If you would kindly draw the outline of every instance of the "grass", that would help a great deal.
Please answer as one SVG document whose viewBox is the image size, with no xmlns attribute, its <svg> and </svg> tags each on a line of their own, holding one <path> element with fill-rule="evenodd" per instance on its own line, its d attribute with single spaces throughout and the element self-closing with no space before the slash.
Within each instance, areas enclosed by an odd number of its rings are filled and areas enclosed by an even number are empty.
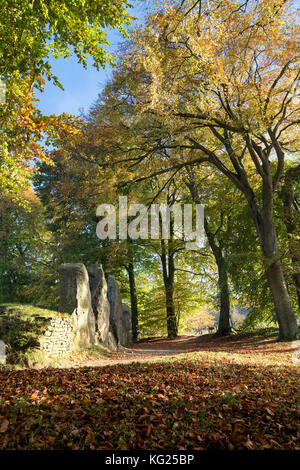
<svg viewBox="0 0 300 470">
<path fill-rule="evenodd" d="M 29 367 L 34 369 L 49 368 L 61 368 L 70 367 L 71 364 L 75 366 L 76 364 L 91 361 L 106 359 L 108 354 L 111 352 L 108 347 L 102 346 L 95 346 L 85 349 L 75 349 L 72 351 L 61 356 L 52 356 L 43 351 L 33 349 L 26 352 L 23 361 L 13 367 L 18 369 L 23 368 L 27 368 Z"/>
<path fill-rule="evenodd" d="M 247 325 L 242 324 L 238 326 L 236 330 L 235 329 L 234 334 L 238 335 L 242 335 L 246 337 L 261 336 L 268 337 L 276 334 L 277 335 L 279 334 L 279 330 L 278 326 L 274 323 L 267 325 L 264 323 L 257 323 L 259 324 L 251 325 Z"/>
<path fill-rule="evenodd" d="M 31 367 L 33 368 L 62 366 L 78 361 L 91 360 L 104 358 L 111 351 L 103 346 L 97 346 L 84 350 L 75 350 L 61 357 L 54 357 L 38 349 L 39 343 L 39 339 L 43 334 L 47 327 L 51 318 L 62 318 L 67 315 L 56 311 L 27 304 L 9 303 L 0 304 L 0 339 L 4 341 L 6 345 L 6 368 L 18 368 Z"/>
<path fill-rule="evenodd" d="M 0 315 L 7 314 L 11 314 L 20 316 L 25 319 L 32 318 L 41 317 L 45 318 L 60 317 L 64 317 L 64 314 L 51 309 L 41 308 L 30 304 L 8 303 L 0 303 Z"/>
<path fill-rule="evenodd" d="M 61 313 L 51 310 L 41 308 L 26 304 L 8 303 L 0 305 L 0 339 L 4 341 L 6 345 L 7 364 L 25 364 L 27 355 L 31 353 L 39 344 L 39 338 L 47 328 L 51 318 L 56 317 L 63 317 Z"/>
</svg>

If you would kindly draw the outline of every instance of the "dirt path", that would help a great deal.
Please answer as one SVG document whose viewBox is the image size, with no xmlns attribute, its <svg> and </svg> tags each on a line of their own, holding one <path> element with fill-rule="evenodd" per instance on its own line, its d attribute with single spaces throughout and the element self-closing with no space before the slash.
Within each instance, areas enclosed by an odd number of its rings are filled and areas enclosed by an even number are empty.
<svg viewBox="0 0 300 470">
<path fill-rule="evenodd" d="M 146 362 L 152 359 L 180 354 L 194 351 L 198 351 L 201 346 L 209 339 L 203 342 L 204 336 L 180 336 L 177 338 L 171 340 L 167 338 L 159 338 L 144 340 L 134 344 L 127 348 L 123 347 L 120 351 L 110 353 L 104 358 L 92 360 L 76 361 L 69 364 L 65 364 L 60 367 L 100 367 L 118 364 L 126 364 L 134 362 Z M 213 335 L 204 335 L 208 337 L 213 338 Z"/>
<path fill-rule="evenodd" d="M 289 357 L 293 350 L 291 344 L 285 343 L 276 343 L 276 337 L 241 337 L 237 336 L 220 338 L 211 334 L 199 336 L 180 336 L 175 339 L 159 338 L 144 340 L 132 345 L 117 352 L 110 353 L 104 358 L 92 360 L 78 361 L 73 362 L 61 367 L 100 367 L 118 364 L 126 364 L 134 362 L 145 362 L 164 357 L 178 355 L 184 355 L 191 352 L 203 351 L 210 352 L 230 352 L 236 355 L 247 355 L 251 354 L 267 356 L 271 357 L 273 353 L 281 352 L 290 361 Z"/>
</svg>

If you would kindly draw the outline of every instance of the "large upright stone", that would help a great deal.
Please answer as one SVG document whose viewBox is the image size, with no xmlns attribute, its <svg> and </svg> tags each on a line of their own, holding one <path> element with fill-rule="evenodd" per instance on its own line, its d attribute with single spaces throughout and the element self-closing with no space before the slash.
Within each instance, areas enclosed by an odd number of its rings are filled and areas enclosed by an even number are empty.
<svg viewBox="0 0 300 470">
<path fill-rule="evenodd" d="M 116 351 L 118 350 L 118 342 L 116 336 L 112 330 L 112 329 L 111 325 L 107 336 L 105 342 L 104 341 L 105 346 L 109 347 L 111 350 Z"/>
<path fill-rule="evenodd" d="M 123 322 L 124 330 L 125 328 L 125 333 L 127 337 L 127 344 L 132 342 L 132 334 L 131 315 L 131 311 L 128 305 L 124 304 L 122 304 Z"/>
<path fill-rule="evenodd" d="M 128 341 L 126 331 L 124 327 L 123 316 L 122 304 L 120 292 L 119 287 L 114 277 L 115 276 L 108 276 L 108 282 L 107 280 L 108 290 L 108 298 L 110 305 L 110 324 L 112 333 L 114 334 L 117 340 L 117 344 L 125 346 Z"/>
<path fill-rule="evenodd" d="M 60 300 L 58 308 L 60 312 L 70 314 L 74 325 L 74 344 L 79 347 L 83 348 L 92 346 L 95 341 L 95 318 L 92 307 L 88 273 L 85 267 L 82 263 L 69 263 L 61 265 L 59 268 L 60 286 Z"/>
<path fill-rule="evenodd" d="M 96 337 L 96 343 L 106 343 L 108 339 L 109 326 L 110 310 L 110 306 L 107 295 L 107 285 L 102 265 L 93 264 L 87 268 L 89 278 L 92 306 L 94 313 L 95 317 Z"/>
</svg>

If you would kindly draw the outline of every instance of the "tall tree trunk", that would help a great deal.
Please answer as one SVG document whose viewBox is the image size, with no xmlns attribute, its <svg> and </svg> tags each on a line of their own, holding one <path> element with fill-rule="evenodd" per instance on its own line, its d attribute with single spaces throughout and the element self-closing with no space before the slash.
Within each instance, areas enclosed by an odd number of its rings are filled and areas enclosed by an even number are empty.
<svg viewBox="0 0 300 470">
<path fill-rule="evenodd" d="M 220 312 L 217 335 L 222 336 L 231 335 L 230 314 L 230 302 L 228 282 L 228 278 L 226 264 L 224 257 L 218 264 L 218 273 L 219 277 L 218 281 L 220 301 Z"/>
<path fill-rule="evenodd" d="M 218 284 L 220 307 L 218 328 L 217 335 L 222 336 L 230 335 L 231 331 L 230 318 L 230 302 L 228 280 L 228 276 L 227 272 L 226 261 L 224 257 L 222 247 L 216 243 L 215 237 L 209 228 L 208 221 L 206 217 L 204 217 L 204 227 L 208 240 L 211 249 L 215 258 L 218 269 Z"/>
<path fill-rule="evenodd" d="M 279 328 L 279 340 L 291 341 L 296 339 L 297 331 L 298 330 L 296 321 L 284 279 L 282 267 L 280 261 L 274 261 L 267 270 L 267 275 L 271 289 L 274 301 Z"/>
<path fill-rule="evenodd" d="M 210 230 L 207 217 L 204 217 L 204 228 L 208 241 L 210 247 L 214 256 L 218 269 L 218 286 L 220 306 L 218 328 L 217 335 L 222 336 L 231 335 L 230 314 L 230 298 L 228 282 L 228 276 L 226 262 L 221 245 L 216 243 L 215 236 L 211 230 Z M 194 203 L 200 203 L 198 192 L 194 182 L 193 181 L 193 176 L 190 172 L 190 181 L 186 184 L 190 191 Z"/>
<path fill-rule="evenodd" d="M 231 144 L 230 135 L 226 128 L 222 135 L 213 125 L 209 125 L 211 132 L 225 147 L 234 170 L 230 170 L 218 156 L 212 151 L 193 139 L 187 138 L 193 143 L 194 147 L 205 153 L 206 157 L 201 161 L 208 161 L 221 171 L 246 197 L 259 238 L 262 253 L 265 258 L 266 272 L 273 297 L 275 309 L 279 327 L 279 339 L 289 341 L 296 339 L 298 330 L 296 319 L 289 296 L 283 273 L 277 241 L 277 236 L 274 221 L 273 205 L 274 201 L 274 193 L 279 182 L 284 168 L 284 160 L 285 156 L 277 136 L 276 130 L 268 129 L 268 133 L 271 140 L 270 146 L 264 138 L 260 140 L 264 143 L 264 148 L 257 144 L 249 134 L 244 134 L 245 143 L 256 169 L 262 180 L 262 211 L 259 205 L 249 181 L 243 162 L 244 151 L 239 157 Z M 277 168 L 274 176 L 272 176 L 270 154 L 271 150 L 275 150 L 277 158 Z"/>
<path fill-rule="evenodd" d="M 135 343 L 138 339 L 138 313 L 137 298 L 135 280 L 134 266 L 133 262 L 130 262 L 127 267 L 127 270 L 129 278 L 130 293 L 131 303 L 131 311 L 132 333 L 132 339 Z"/>
<path fill-rule="evenodd" d="M 175 312 L 174 300 L 173 297 L 173 287 L 172 283 L 168 283 L 166 287 L 166 302 L 167 324 L 168 337 L 173 338 L 177 337 L 178 332 L 177 329 L 177 320 Z"/>
<path fill-rule="evenodd" d="M 266 177 L 263 183 L 263 211 L 261 215 L 253 191 L 246 193 L 246 195 L 253 219 L 255 223 L 260 242 L 261 249 L 265 259 L 266 269 L 266 273 L 271 290 L 274 302 L 276 315 L 279 327 L 279 340 L 286 341 L 291 341 L 296 339 L 298 329 L 296 319 L 289 296 L 283 273 L 282 265 L 280 259 L 280 254 L 278 246 L 276 230 L 274 222 L 273 205 L 273 193 L 272 182 Z"/>
<path fill-rule="evenodd" d="M 163 278 L 165 290 L 166 308 L 167 322 L 167 326 L 168 338 L 173 338 L 177 337 L 178 332 L 178 328 L 174 302 L 174 275 L 175 273 L 174 256 L 173 250 L 171 246 L 172 242 L 172 234 L 171 236 L 171 240 L 168 240 L 168 250 L 166 250 L 166 245 L 164 240 L 161 240 L 161 245 L 162 249 L 161 258 L 163 274 Z M 172 223 L 170 223 L 171 232 L 172 230 Z"/>
<path fill-rule="evenodd" d="M 300 176 L 300 164 L 297 166 L 289 169 L 286 173 L 283 186 L 279 194 L 283 204 L 284 213 L 283 214 L 283 218 L 287 231 L 289 243 L 289 249 L 291 257 L 293 270 L 292 276 L 295 286 L 297 299 L 299 308 L 300 310 L 300 244 L 297 238 L 297 232 L 299 231 L 300 221 L 300 216 L 299 209 L 296 203 L 296 200 L 293 188 L 293 182 Z"/>
</svg>

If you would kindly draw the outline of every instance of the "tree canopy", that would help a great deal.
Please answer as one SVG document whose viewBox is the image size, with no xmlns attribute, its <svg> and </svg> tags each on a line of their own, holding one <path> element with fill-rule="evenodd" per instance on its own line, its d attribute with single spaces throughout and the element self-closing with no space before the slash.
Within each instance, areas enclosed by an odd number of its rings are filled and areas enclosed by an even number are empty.
<svg viewBox="0 0 300 470">
<path fill-rule="evenodd" d="M 1 170 L 0 183 L 2 190 L 18 197 L 27 188 L 36 161 L 50 161 L 50 155 L 44 144 L 55 143 L 63 131 L 76 132 L 77 124 L 76 118 L 64 113 L 59 116 L 42 116 L 36 103 L 34 87 L 43 91 L 45 79 L 52 80 L 55 85 L 62 86 L 58 78 L 52 72 L 49 58 L 67 57 L 71 55 L 77 56 L 79 63 L 86 67 L 88 57 L 92 57 L 96 68 L 103 67 L 107 63 L 113 64 L 113 57 L 107 49 L 106 28 L 117 28 L 126 36 L 124 27 L 129 24 L 131 18 L 125 9 L 129 7 L 127 0 L 101 1 L 88 2 L 84 0 L 72 1 L 17 0 L 0 2 L 0 81 L 6 85 L 6 100 L 0 107 L 0 166 Z"/>
</svg>

